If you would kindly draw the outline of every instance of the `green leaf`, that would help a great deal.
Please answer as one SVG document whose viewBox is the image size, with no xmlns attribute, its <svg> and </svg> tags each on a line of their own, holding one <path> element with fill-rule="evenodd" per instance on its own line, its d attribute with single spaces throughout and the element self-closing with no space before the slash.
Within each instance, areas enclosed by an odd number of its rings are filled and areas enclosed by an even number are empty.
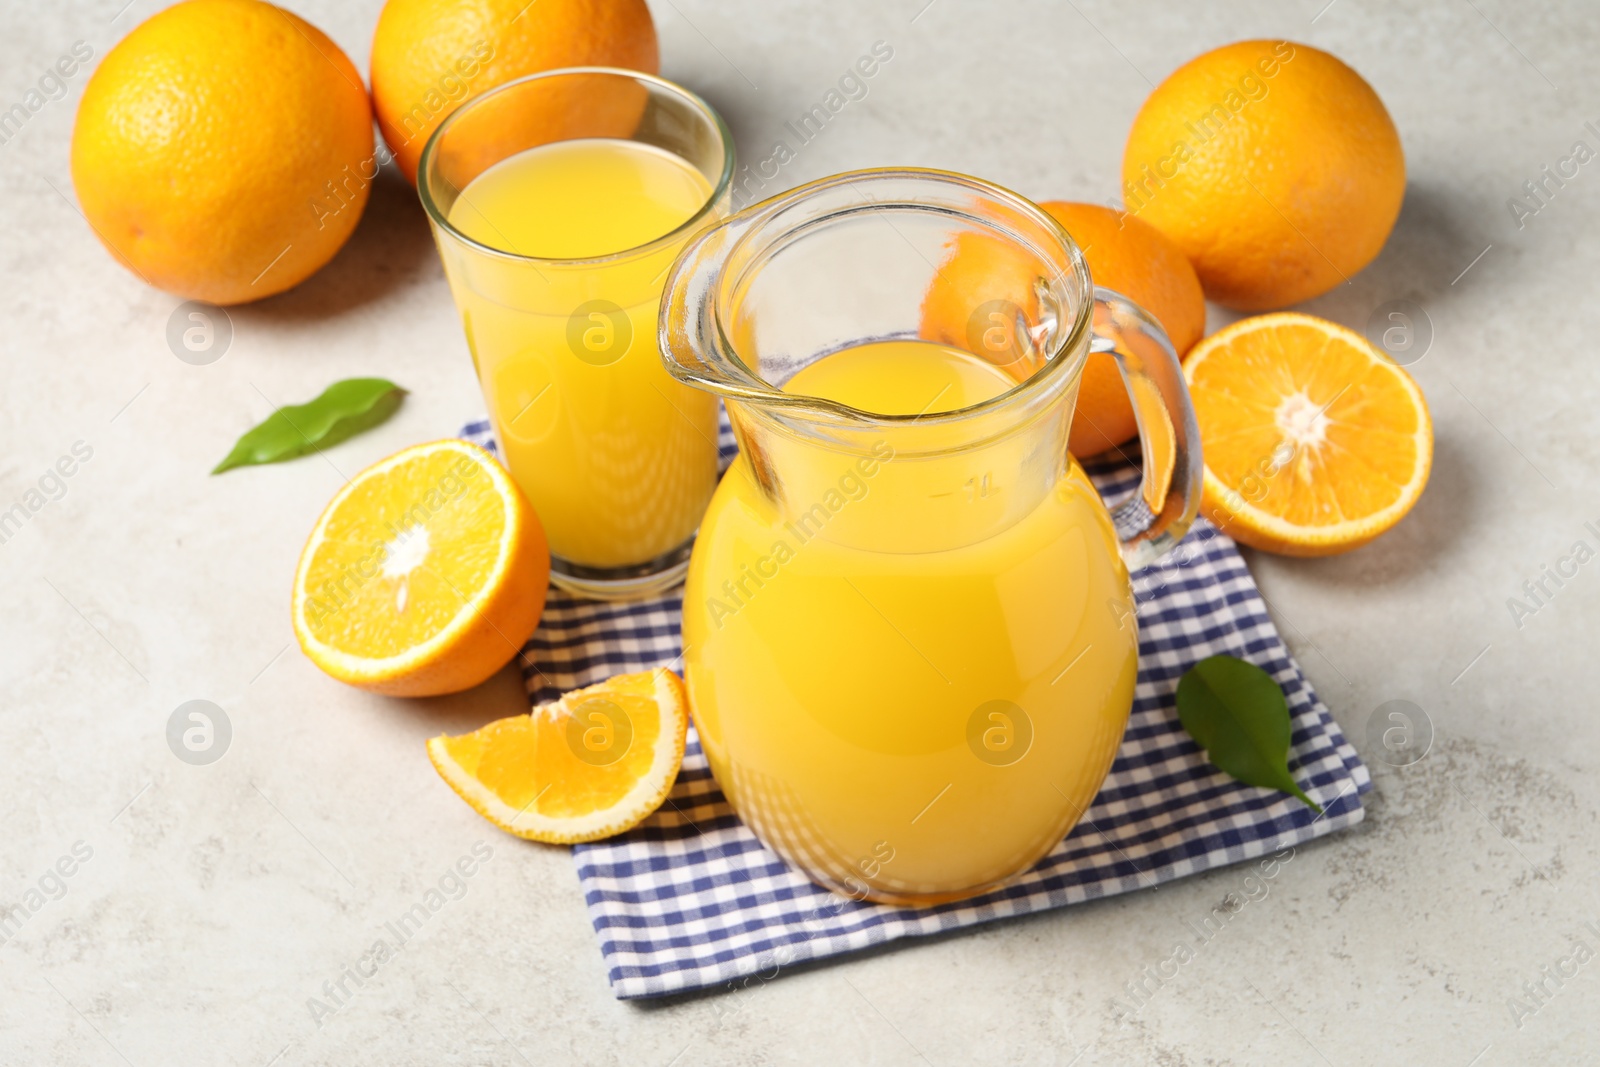
<svg viewBox="0 0 1600 1067">
<path fill-rule="evenodd" d="M 1300 789 L 1289 772 L 1287 758 L 1292 732 L 1290 714 L 1283 694 L 1270 675 L 1254 665 L 1229 655 L 1216 655 L 1203 660 L 1184 674 L 1177 688 L 1177 709 L 1182 726 L 1206 752 L 1214 765 L 1240 782 L 1291 794 L 1320 814 L 1322 810 Z"/>
<path fill-rule="evenodd" d="M 230 452 L 212 471 L 213 475 L 238 467 L 284 461 L 340 443 L 387 420 L 399 406 L 405 390 L 391 382 L 381 378 L 357 378 L 336 382 L 315 399 L 303 404 L 281 407 L 241 437 Z"/>
</svg>

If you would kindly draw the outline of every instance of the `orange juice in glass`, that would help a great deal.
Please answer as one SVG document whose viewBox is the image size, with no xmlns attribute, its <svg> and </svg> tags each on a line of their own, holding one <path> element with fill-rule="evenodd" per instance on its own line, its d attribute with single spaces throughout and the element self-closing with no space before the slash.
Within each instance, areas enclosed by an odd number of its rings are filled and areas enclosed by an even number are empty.
<svg viewBox="0 0 1600 1067">
<path fill-rule="evenodd" d="M 687 239 L 726 212 L 732 163 L 731 139 L 719 117 L 695 95 L 649 74 L 603 68 L 575 68 L 537 74 L 499 87 L 461 106 L 433 135 L 421 158 L 418 181 L 504 459 L 548 532 L 555 583 L 580 595 L 613 600 L 654 594 L 682 580 L 692 540 L 717 479 L 715 399 L 678 382 L 664 368 L 656 346 L 657 310 L 666 273 Z"/>
</svg>

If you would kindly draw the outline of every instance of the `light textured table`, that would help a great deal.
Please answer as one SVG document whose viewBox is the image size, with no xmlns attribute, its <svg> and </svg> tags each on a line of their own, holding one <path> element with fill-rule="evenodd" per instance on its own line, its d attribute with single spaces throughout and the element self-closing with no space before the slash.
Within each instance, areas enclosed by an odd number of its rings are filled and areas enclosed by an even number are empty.
<svg viewBox="0 0 1600 1067">
<path fill-rule="evenodd" d="M 1202 49 L 1249 36 L 1284 36 L 1335 51 L 1376 85 L 1403 133 L 1410 187 L 1396 231 L 1377 263 L 1306 309 L 1359 328 L 1386 300 L 1411 299 L 1432 320 L 1432 348 L 1414 369 L 1432 404 L 1439 447 L 1431 486 L 1413 516 L 1371 548 L 1320 563 L 1249 557 L 1286 638 L 1376 776 L 1365 825 L 1302 851 L 1181 968 L 1161 965 L 1245 878 L 1242 869 L 778 977 L 739 994 L 639 1007 L 612 1000 L 567 852 L 519 843 L 484 824 L 439 781 L 422 752 L 426 735 L 470 728 L 524 706 L 513 672 L 455 698 L 407 703 L 363 695 L 319 674 L 292 645 L 286 595 L 304 535 L 341 476 L 408 443 L 450 434 L 481 407 L 459 325 L 414 194 L 386 174 L 353 241 L 328 268 L 291 293 L 232 312 L 232 347 L 209 367 L 179 362 L 164 337 L 176 301 L 114 265 L 73 207 L 66 149 L 83 72 L 0 147 L 4 284 L 0 505 L 8 505 L 81 440 L 93 454 L 0 550 L 0 902 L 57 884 L 0 949 L 0 1060 L 7 1064 L 376 1064 L 667 1063 L 1507 1064 L 1596 1062 L 1600 936 L 1596 769 L 1600 769 L 1600 560 L 1588 562 L 1519 627 L 1506 602 L 1581 539 L 1600 550 L 1599 421 L 1600 162 L 1589 162 L 1519 229 L 1505 202 L 1582 140 L 1600 150 L 1600 8 L 1471 0 L 1396 6 L 1369 0 L 1172 4 L 926 2 L 734 4 L 657 0 L 665 70 L 721 107 L 751 163 L 880 39 L 894 58 L 772 181 L 770 189 L 860 165 L 915 164 L 978 173 L 1038 198 L 1111 199 L 1125 133 L 1150 84 Z M 207 477 L 243 427 L 338 378 L 378 373 L 413 391 L 395 420 L 319 459 Z M 79 39 L 99 55 L 158 5 L 150 1 L 6 2 L 0 44 L 0 107 L 10 107 Z M 321 1025 L 307 1008 L 480 839 L 494 854 L 412 940 Z M 200 768 L 174 759 L 163 733 L 172 710 L 194 698 L 225 707 L 234 735 L 223 760 Z M 1377 706 L 1411 700 L 1432 721 L 1432 751 L 1404 769 L 1379 763 L 1365 727 Z M 339 42 L 363 70 L 378 2 L 290 4 Z M 80 841 L 73 875 L 45 876 Z"/>
</svg>

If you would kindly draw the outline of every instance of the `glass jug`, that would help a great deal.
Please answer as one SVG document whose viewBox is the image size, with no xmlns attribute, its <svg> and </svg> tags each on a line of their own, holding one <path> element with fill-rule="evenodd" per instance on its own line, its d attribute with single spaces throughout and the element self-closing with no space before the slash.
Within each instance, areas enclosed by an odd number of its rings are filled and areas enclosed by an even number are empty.
<svg viewBox="0 0 1600 1067">
<path fill-rule="evenodd" d="M 812 183 L 747 209 L 694 238 L 675 264 L 663 297 L 660 348 L 673 376 L 724 398 L 742 452 L 718 487 L 694 545 L 683 603 L 685 676 L 699 737 L 718 782 L 739 814 L 764 842 L 819 883 L 852 896 L 899 904 L 931 904 L 981 893 L 1023 872 L 1050 851 L 1083 815 L 1110 768 L 1133 703 L 1138 641 L 1128 570 L 1156 560 L 1182 537 L 1197 511 L 1202 473 L 1198 434 L 1177 358 L 1157 322 L 1118 294 L 1094 287 L 1079 248 L 1052 217 L 1022 197 L 975 178 L 924 169 L 853 172 Z M 875 411 L 784 386 L 816 363 L 885 341 L 925 342 L 896 349 L 914 361 L 870 384 L 839 372 L 858 397 L 917 378 L 917 359 L 967 352 L 1009 375 L 1006 389 L 971 404 Z M 1111 515 L 1066 447 L 1080 375 L 1091 350 L 1114 353 L 1134 402 L 1145 459 L 1141 491 Z"/>
</svg>

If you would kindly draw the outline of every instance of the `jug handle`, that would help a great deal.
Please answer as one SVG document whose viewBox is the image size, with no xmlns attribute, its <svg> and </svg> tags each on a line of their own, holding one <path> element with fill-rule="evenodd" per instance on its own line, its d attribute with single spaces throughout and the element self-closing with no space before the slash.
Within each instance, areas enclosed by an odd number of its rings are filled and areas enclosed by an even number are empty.
<svg viewBox="0 0 1600 1067">
<path fill-rule="evenodd" d="M 1160 323 L 1140 306 L 1113 290 L 1096 285 L 1093 332 L 1090 352 L 1112 354 L 1131 398 L 1144 459 L 1140 490 L 1111 513 L 1125 562 L 1132 571 L 1156 562 L 1179 543 L 1196 517 L 1203 488 L 1203 464 L 1198 427 L 1177 354 Z"/>
</svg>

